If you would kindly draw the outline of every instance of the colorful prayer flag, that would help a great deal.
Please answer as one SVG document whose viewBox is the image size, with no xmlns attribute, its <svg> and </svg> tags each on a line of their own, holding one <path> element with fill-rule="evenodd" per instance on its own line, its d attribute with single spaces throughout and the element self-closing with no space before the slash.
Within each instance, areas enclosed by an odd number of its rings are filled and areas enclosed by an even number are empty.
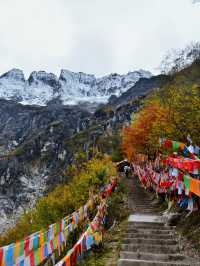
<svg viewBox="0 0 200 266">
<path fill-rule="evenodd" d="M 192 178 L 191 177 L 190 184 L 190 191 L 196 195 L 200 197 L 200 180 Z"/>
<path fill-rule="evenodd" d="M 186 189 L 190 189 L 190 177 L 186 175 L 185 174 L 183 178 L 184 180 L 184 184 Z"/>
</svg>

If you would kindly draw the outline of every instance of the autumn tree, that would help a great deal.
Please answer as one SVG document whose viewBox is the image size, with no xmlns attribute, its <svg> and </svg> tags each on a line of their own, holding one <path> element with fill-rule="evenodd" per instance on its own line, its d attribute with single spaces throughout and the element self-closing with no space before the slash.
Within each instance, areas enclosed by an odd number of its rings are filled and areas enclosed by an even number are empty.
<svg viewBox="0 0 200 266">
<path fill-rule="evenodd" d="M 123 149 L 129 160 L 133 160 L 135 153 L 140 153 L 147 154 L 151 156 L 155 153 L 158 147 L 158 143 L 159 137 L 163 130 L 166 126 L 168 118 L 168 109 L 161 106 L 158 100 L 153 99 L 147 102 L 146 106 L 137 114 L 133 118 L 131 126 L 124 128 L 123 133 Z"/>
</svg>

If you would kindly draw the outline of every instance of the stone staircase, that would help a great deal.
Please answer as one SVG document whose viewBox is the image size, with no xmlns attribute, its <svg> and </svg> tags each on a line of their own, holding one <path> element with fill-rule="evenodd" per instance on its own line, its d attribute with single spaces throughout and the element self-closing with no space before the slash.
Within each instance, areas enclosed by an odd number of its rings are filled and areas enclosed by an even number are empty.
<svg viewBox="0 0 200 266">
<path fill-rule="evenodd" d="M 130 187 L 129 206 L 133 213 L 129 218 L 127 230 L 124 234 L 121 248 L 120 257 L 118 261 L 118 266 L 155 266 L 159 265 L 168 266 L 196 266 L 200 265 L 200 261 L 196 259 L 187 256 L 182 253 L 180 247 L 179 238 L 175 230 L 175 227 L 165 225 L 162 219 L 162 216 L 157 213 L 157 203 L 153 202 L 148 193 L 140 186 L 139 182 L 135 177 L 131 180 L 127 180 Z"/>
</svg>

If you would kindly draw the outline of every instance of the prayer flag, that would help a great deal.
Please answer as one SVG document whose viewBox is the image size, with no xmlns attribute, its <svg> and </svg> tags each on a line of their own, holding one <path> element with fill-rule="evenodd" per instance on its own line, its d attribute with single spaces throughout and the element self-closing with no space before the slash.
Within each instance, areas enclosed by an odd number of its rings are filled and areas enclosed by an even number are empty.
<svg viewBox="0 0 200 266">
<path fill-rule="evenodd" d="M 14 244 L 12 244 L 8 246 L 5 252 L 5 262 L 6 266 L 13 266 L 14 262 Z"/>
<path fill-rule="evenodd" d="M 23 239 L 21 242 L 20 240 L 20 251 L 19 249 L 20 256 L 23 256 L 24 254 L 24 243 L 25 243 Z"/>
<path fill-rule="evenodd" d="M 70 257 L 70 255 L 66 256 L 65 262 L 66 264 L 66 266 L 71 266 Z"/>
<path fill-rule="evenodd" d="M 35 249 L 34 255 L 34 259 L 35 265 L 39 265 L 41 263 L 40 256 L 40 249 L 39 247 L 36 251 Z"/>
<path fill-rule="evenodd" d="M 20 254 L 20 242 L 16 242 L 14 245 L 14 260 L 16 260 L 16 259 Z"/>
<path fill-rule="evenodd" d="M 25 240 L 24 246 L 24 250 L 25 256 L 28 256 L 29 252 L 29 245 L 30 239 L 28 236 Z"/>
<path fill-rule="evenodd" d="M 172 141 L 170 140 L 165 139 L 163 144 L 164 146 L 165 147 L 170 149 L 171 147 L 172 149 Z"/>
<path fill-rule="evenodd" d="M 30 266 L 35 266 L 34 252 L 33 250 L 31 251 L 29 257 L 30 255 Z"/>
<path fill-rule="evenodd" d="M 3 266 L 3 257 L 4 253 L 3 250 L 4 252 L 3 248 L 0 248 L 0 266 Z"/>
<path fill-rule="evenodd" d="M 190 191 L 196 195 L 200 197 L 200 180 L 192 178 L 191 177 L 190 184 Z"/>
<path fill-rule="evenodd" d="M 176 151 L 180 148 L 180 143 L 176 141 L 173 141 L 172 144 L 173 150 Z"/>
<path fill-rule="evenodd" d="M 39 245 L 42 246 L 44 245 L 44 239 L 43 232 L 41 230 L 39 233 L 40 242 L 39 240 Z"/>
<path fill-rule="evenodd" d="M 190 177 L 186 175 L 185 174 L 183 178 L 184 180 L 184 184 L 186 189 L 190 189 Z"/>
<path fill-rule="evenodd" d="M 35 250 L 39 248 L 39 234 L 38 234 L 34 236 L 33 243 L 33 249 Z"/>
</svg>

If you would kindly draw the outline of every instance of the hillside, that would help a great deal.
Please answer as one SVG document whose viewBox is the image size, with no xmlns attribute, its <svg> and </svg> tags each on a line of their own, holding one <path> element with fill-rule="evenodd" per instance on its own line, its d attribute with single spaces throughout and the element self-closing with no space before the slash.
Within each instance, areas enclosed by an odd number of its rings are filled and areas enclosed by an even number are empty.
<svg viewBox="0 0 200 266">
<path fill-rule="evenodd" d="M 183 111 L 189 103 L 188 109 L 191 101 L 191 88 L 199 86 L 200 68 L 200 63 L 196 61 L 193 65 L 170 77 L 164 76 L 153 77 L 149 79 L 142 79 L 129 89 L 126 93 L 107 104 L 98 108 L 94 113 L 90 113 L 82 107 L 74 106 L 63 106 L 59 100 L 53 101 L 46 106 L 42 107 L 36 106 L 25 106 L 12 101 L 2 100 L 0 105 L 1 113 L 0 118 L 1 124 L 0 129 L 1 151 L 1 158 L 0 162 L 1 170 L 1 195 L 0 199 L 1 211 L 1 226 L 2 230 L 8 227 L 11 221 L 17 217 L 22 213 L 23 208 L 32 207 L 38 198 L 52 190 L 56 184 L 70 181 L 70 166 L 91 158 L 97 152 L 107 153 L 112 155 L 114 160 L 121 159 L 120 142 L 119 133 L 123 126 L 131 124 L 131 115 L 139 111 L 144 112 L 146 104 L 153 102 L 155 108 L 148 110 L 155 112 L 159 111 L 154 103 L 155 100 L 166 106 L 169 102 L 176 106 L 176 112 L 181 113 L 187 121 L 188 125 L 192 114 L 191 112 L 188 118 Z M 198 145 L 197 125 L 193 135 L 191 131 L 186 131 L 180 124 L 183 119 L 169 123 L 168 116 L 165 128 L 168 130 L 174 124 L 175 128 L 167 134 L 171 137 L 181 139 L 185 141 L 187 134 L 190 134 Z M 162 129 L 162 134 L 165 134 L 160 124 L 150 136 L 152 140 L 147 144 L 138 142 L 141 137 L 141 131 L 137 141 L 137 146 L 143 153 L 148 148 L 150 152 L 150 156 L 154 155 L 156 146 L 155 144 Z M 175 98 L 177 94 L 185 94 L 185 90 L 189 92 L 188 101 L 183 98 Z M 193 123 L 190 130 L 194 129 Z M 180 134 L 178 130 L 180 126 Z M 162 111 L 166 114 L 165 110 Z"/>
<path fill-rule="evenodd" d="M 38 198 L 61 182 L 65 182 L 70 179 L 66 173 L 68 168 L 77 161 L 77 156 L 83 153 L 86 158 L 90 159 L 96 150 L 112 154 L 114 145 L 115 147 L 120 144 L 118 132 L 123 126 L 130 123 L 132 112 L 137 111 L 144 98 L 144 91 L 149 92 L 153 87 L 152 79 L 146 79 L 142 90 L 138 89 L 137 85 L 131 86 L 136 82 L 129 82 L 132 74 L 129 74 L 127 80 L 122 84 L 129 84 L 128 94 L 130 90 L 130 99 L 133 99 L 129 103 L 123 102 L 119 104 L 108 104 L 97 107 L 85 102 L 76 106 L 67 106 L 62 104 L 62 100 L 56 99 L 52 100 L 45 106 L 23 105 L 15 101 L 0 99 L 0 154 L 1 158 L 0 162 L 1 176 L 0 203 L 1 209 L 1 227 L 3 231 L 8 221 L 8 226 L 10 221 L 21 214 L 24 208 L 33 206 Z M 8 78 L 12 81 L 13 79 L 24 80 L 21 72 L 12 71 L 7 74 L 3 75 L 2 79 Z M 108 83 L 108 86 L 111 90 L 114 82 Z M 118 80 L 117 76 L 112 76 L 112 79 Z M 135 86 L 135 95 L 131 96 Z M 160 79 L 155 77 L 155 80 Z"/>
</svg>

